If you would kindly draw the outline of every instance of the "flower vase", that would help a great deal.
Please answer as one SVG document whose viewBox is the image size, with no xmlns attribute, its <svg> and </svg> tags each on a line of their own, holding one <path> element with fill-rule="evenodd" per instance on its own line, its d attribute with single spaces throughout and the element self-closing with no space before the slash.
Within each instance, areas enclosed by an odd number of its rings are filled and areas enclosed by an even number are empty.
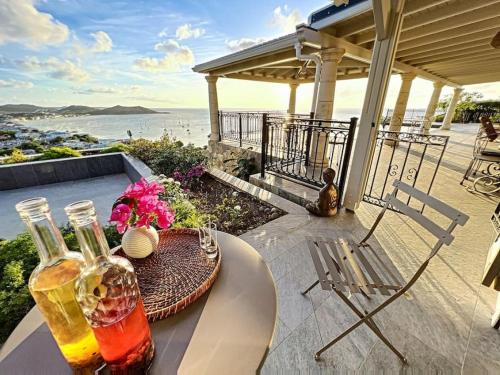
<svg viewBox="0 0 500 375">
<path fill-rule="evenodd" d="M 133 258 L 144 258 L 151 254 L 157 248 L 159 241 L 159 236 L 156 229 L 151 226 L 149 228 L 145 227 L 129 227 L 123 236 L 121 242 L 123 251 L 129 256 Z"/>
</svg>

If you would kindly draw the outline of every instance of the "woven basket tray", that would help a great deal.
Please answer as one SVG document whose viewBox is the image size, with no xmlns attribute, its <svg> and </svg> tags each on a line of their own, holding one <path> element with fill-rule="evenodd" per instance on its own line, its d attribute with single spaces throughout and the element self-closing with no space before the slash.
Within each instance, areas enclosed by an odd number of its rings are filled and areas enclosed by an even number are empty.
<svg viewBox="0 0 500 375">
<path fill-rule="evenodd" d="M 220 270 L 221 258 L 220 250 L 216 259 L 208 259 L 199 245 L 198 232 L 192 229 L 173 229 L 158 231 L 160 239 L 158 249 L 149 256 L 143 259 L 136 259 L 127 256 L 119 246 L 113 254 L 127 258 L 132 264 L 135 270 L 148 319 L 151 322 L 163 319 L 182 310 L 202 296 L 213 284 Z"/>
</svg>

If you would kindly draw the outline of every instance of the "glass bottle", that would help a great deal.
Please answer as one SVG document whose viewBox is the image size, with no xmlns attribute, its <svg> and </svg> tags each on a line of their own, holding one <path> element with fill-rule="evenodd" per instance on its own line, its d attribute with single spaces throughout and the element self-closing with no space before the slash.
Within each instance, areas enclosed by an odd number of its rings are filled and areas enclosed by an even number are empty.
<svg viewBox="0 0 500 375">
<path fill-rule="evenodd" d="M 31 274 L 29 281 L 29 289 L 51 332 L 63 355 L 75 373 L 92 373 L 103 364 L 99 351 L 99 347 L 93 332 L 84 316 L 75 294 L 75 283 L 84 265 L 83 257 L 78 253 L 68 251 L 61 234 L 54 222 L 46 198 L 34 198 L 18 202 L 16 208 L 29 230 L 36 246 L 40 259 L 40 263 Z"/>
<path fill-rule="evenodd" d="M 127 259 L 117 256 L 110 255 L 109 247 L 102 228 L 97 219 L 95 209 L 92 202 L 87 200 L 73 203 L 64 208 L 74 229 L 85 260 L 86 265 L 77 282 L 77 297 L 87 319 L 92 327 L 100 347 L 102 355 L 112 374 L 141 374 L 147 371 L 151 363 L 154 353 L 154 346 L 144 308 L 133 267 Z"/>
</svg>

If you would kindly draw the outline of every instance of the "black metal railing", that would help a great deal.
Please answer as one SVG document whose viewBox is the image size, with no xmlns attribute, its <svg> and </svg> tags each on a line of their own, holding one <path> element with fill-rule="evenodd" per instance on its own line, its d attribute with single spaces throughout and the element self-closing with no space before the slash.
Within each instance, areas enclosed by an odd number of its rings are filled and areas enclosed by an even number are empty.
<svg viewBox="0 0 500 375">
<path fill-rule="evenodd" d="M 395 132 L 380 130 L 377 134 L 376 145 L 364 194 L 363 201 L 381 206 L 385 204 L 385 195 L 394 189 L 392 184 L 395 179 L 400 180 L 420 190 L 430 193 L 445 151 L 449 138 L 448 136 L 428 135 L 413 133 Z M 415 203 L 414 209 L 423 210 L 423 206 Z M 411 204 L 409 196 L 406 204 Z"/>
<path fill-rule="evenodd" d="M 338 186 L 341 198 L 344 189 L 357 120 L 357 118 L 353 118 L 349 121 L 322 120 L 308 119 L 303 116 L 279 116 L 264 114 L 263 119 L 263 133 L 261 145 L 261 173 L 263 178 L 265 172 L 271 172 L 299 181 L 316 188 L 323 186 L 322 171 L 327 167 L 331 167 L 337 172 L 335 182 Z"/>
<path fill-rule="evenodd" d="M 241 148 L 243 145 L 256 146 L 261 145 L 262 126 L 264 113 L 276 116 L 285 116 L 285 113 L 276 111 L 272 112 L 267 112 L 253 111 L 249 112 L 239 111 L 219 111 L 219 139 L 222 140 L 236 142 Z M 293 117 L 304 118 L 309 118 L 310 115 L 294 114 Z"/>
</svg>

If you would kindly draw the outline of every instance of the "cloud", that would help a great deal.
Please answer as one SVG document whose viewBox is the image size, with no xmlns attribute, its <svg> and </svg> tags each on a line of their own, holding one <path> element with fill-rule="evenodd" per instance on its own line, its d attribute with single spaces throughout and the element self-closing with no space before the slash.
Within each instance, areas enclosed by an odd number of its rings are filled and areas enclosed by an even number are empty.
<svg viewBox="0 0 500 375">
<path fill-rule="evenodd" d="M 193 38 L 195 39 L 200 37 L 205 34 L 206 30 L 202 28 L 192 28 L 191 24 L 185 24 L 181 26 L 179 26 L 176 30 L 176 38 L 179 40 L 183 40 Z"/>
<path fill-rule="evenodd" d="M 95 42 L 93 48 L 92 46 L 92 51 L 97 53 L 104 52 L 108 52 L 112 50 L 112 46 L 113 46 L 112 40 L 106 32 L 102 31 L 98 31 L 98 32 L 91 34 L 95 39 Z"/>
<path fill-rule="evenodd" d="M 31 48 L 36 48 L 42 45 L 53 45 L 62 43 L 67 40 L 69 34 L 69 30 L 67 26 L 56 20 L 48 13 L 39 12 L 34 6 L 33 0 L 0 0 L 0 44 L 11 43 L 19 43 Z"/>
<path fill-rule="evenodd" d="M 183 66 L 194 64 L 194 55 L 189 47 L 181 45 L 176 41 L 171 39 L 155 44 L 154 50 L 165 52 L 166 55 L 162 58 L 152 58 L 148 57 L 137 59 L 134 63 L 134 67 L 138 69 L 150 71 L 168 71 L 172 72 L 181 70 Z"/>
<path fill-rule="evenodd" d="M 261 43 L 265 42 L 267 40 L 264 38 L 257 38 L 253 39 L 247 38 L 240 38 L 242 39 L 232 40 L 226 40 L 225 44 L 228 49 L 235 52 L 244 49 L 254 46 Z"/>
<path fill-rule="evenodd" d="M 41 61 L 35 57 L 30 57 L 24 60 L 17 60 L 16 64 L 25 70 L 37 72 L 42 71 L 46 71 L 50 77 L 57 79 L 78 82 L 83 82 L 89 79 L 89 74 L 79 66 L 69 60 L 59 60 L 58 58 L 52 57 L 45 61 Z"/>
<path fill-rule="evenodd" d="M 113 44 L 112 40 L 106 32 L 102 31 L 98 31 L 91 34 L 95 41 L 92 45 L 83 45 L 80 41 L 76 40 L 73 46 L 74 50 L 77 55 L 82 55 L 88 53 L 103 53 L 112 51 Z"/>
<path fill-rule="evenodd" d="M 273 14 L 271 21 L 271 25 L 278 28 L 282 31 L 286 33 L 290 33 L 296 31 L 296 25 L 301 22 L 302 18 L 298 10 L 290 10 L 287 5 L 282 6 L 284 7 L 279 6 L 274 9 Z"/>
<path fill-rule="evenodd" d="M 8 80 L 1 80 L 0 78 L 0 88 L 8 88 L 25 89 L 29 89 L 34 87 L 33 83 L 31 82 L 26 81 Z"/>
<path fill-rule="evenodd" d="M 131 85 L 127 86 L 103 87 L 93 87 L 82 90 L 75 91 L 75 93 L 80 94 L 91 95 L 96 94 L 117 95 L 124 94 L 137 93 L 142 91 L 142 87 L 138 85 Z"/>
</svg>

